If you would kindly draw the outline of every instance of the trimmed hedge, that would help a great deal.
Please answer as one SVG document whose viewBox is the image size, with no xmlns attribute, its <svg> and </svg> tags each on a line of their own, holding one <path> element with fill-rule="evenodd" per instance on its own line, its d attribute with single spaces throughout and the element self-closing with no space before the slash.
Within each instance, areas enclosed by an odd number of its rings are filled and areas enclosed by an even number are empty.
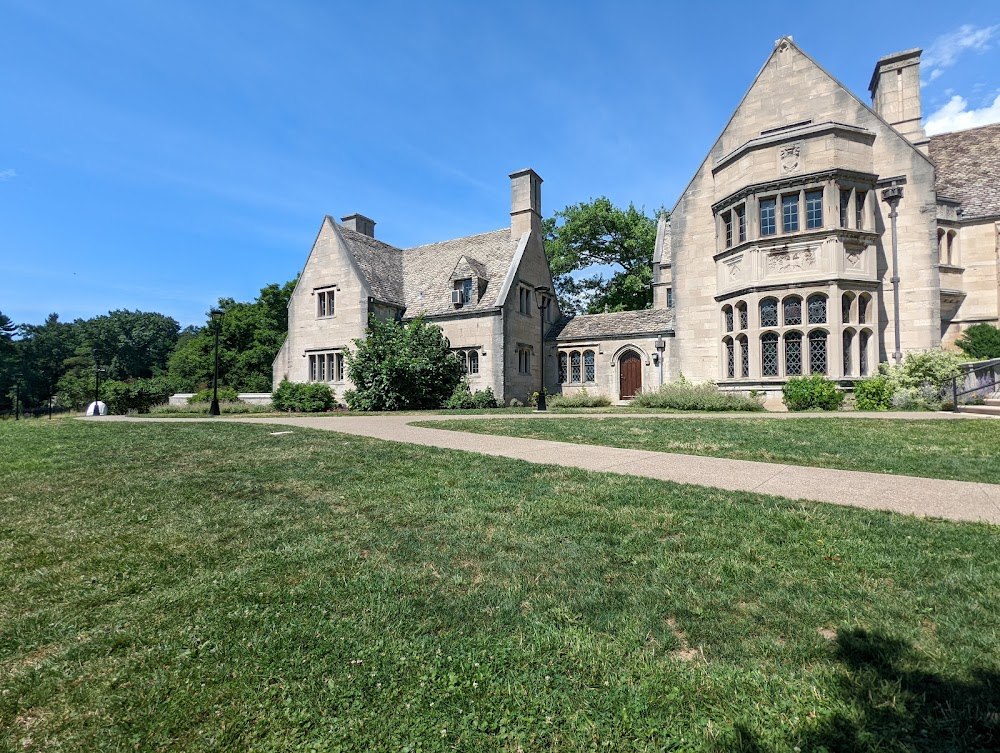
<svg viewBox="0 0 1000 753">
<path fill-rule="evenodd" d="M 331 410 L 337 406 L 333 391 L 324 383 L 294 383 L 287 380 L 282 381 L 272 396 L 272 404 L 275 410 L 287 412 L 323 412 Z"/>
<path fill-rule="evenodd" d="M 839 409 L 845 398 L 845 393 L 841 391 L 833 381 L 821 375 L 815 374 L 807 377 L 792 377 L 783 386 L 782 390 L 784 403 L 790 411 L 798 411 L 816 409 L 831 411 Z"/>
<path fill-rule="evenodd" d="M 496 408 L 500 406 L 491 388 L 476 391 L 472 393 L 468 384 L 462 380 L 456 387 L 452 395 L 445 404 L 445 409 L 479 409 Z"/>
<path fill-rule="evenodd" d="M 233 388 L 226 386 L 220 386 L 218 390 L 218 398 L 220 402 L 224 401 L 229 402 L 239 402 L 238 392 Z M 213 396 L 213 392 L 212 388 L 204 388 L 187 399 L 188 404 L 211 402 Z"/>
</svg>

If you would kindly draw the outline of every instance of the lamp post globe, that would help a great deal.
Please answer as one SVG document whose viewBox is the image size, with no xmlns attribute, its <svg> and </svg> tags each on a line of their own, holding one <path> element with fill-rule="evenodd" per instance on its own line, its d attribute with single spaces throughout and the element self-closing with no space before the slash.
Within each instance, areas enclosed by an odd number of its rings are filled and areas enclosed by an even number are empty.
<svg viewBox="0 0 1000 753">
<path fill-rule="evenodd" d="M 536 303 L 539 311 L 540 333 L 539 367 L 540 373 L 540 387 L 538 395 L 537 411 L 547 411 L 546 399 L 545 378 L 545 373 L 544 369 L 545 363 L 544 341 L 545 337 L 545 311 L 549 303 L 549 298 L 550 288 L 546 286 L 540 286 L 535 288 Z"/>
<path fill-rule="evenodd" d="M 210 407 L 209 415 L 216 416 L 220 415 L 220 410 L 218 398 L 219 356 L 219 337 L 222 319 L 224 315 L 224 310 L 214 308 L 210 310 L 210 315 L 213 322 L 215 331 L 214 336 L 214 366 L 213 389 L 213 396 Z"/>
</svg>

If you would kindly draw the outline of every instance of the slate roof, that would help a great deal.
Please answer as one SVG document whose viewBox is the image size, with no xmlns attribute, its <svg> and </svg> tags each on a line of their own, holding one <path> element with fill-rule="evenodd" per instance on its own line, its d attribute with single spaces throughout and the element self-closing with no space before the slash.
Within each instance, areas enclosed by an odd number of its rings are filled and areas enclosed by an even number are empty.
<svg viewBox="0 0 1000 753">
<path fill-rule="evenodd" d="M 337 224 L 337 228 L 347 243 L 350 252 L 368 281 L 374 296 L 381 301 L 405 307 L 407 316 L 465 313 L 493 308 L 499 305 L 498 296 L 517 249 L 520 238 L 512 238 L 509 228 L 466 237 L 404 249 L 395 247 Z M 450 302 L 456 271 L 461 272 L 467 269 L 471 276 L 480 278 L 479 299 L 457 308 Z"/>
<path fill-rule="evenodd" d="M 929 154 L 936 167 L 936 191 L 941 196 L 961 201 L 962 217 L 968 219 L 1000 216 L 1000 123 L 930 137 Z"/>
<path fill-rule="evenodd" d="M 573 317 L 564 316 L 557 321 L 546 336 L 547 340 L 567 340 L 613 338 L 622 338 L 634 335 L 647 334 L 663 334 L 673 331 L 673 311 L 668 309 L 646 309 L 648 310 L 617 312 L 587 315 L 580 315 Z"/>
</svg>

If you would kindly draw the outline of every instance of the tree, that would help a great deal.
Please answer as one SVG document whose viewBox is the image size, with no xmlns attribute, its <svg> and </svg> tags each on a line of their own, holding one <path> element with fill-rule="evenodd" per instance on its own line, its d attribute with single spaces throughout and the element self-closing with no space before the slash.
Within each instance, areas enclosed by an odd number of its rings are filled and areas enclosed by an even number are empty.
<svg viewBox="0 0 1000 753">
<path fill-rule="evenodd" d="M 225 312 L 220 331 L 220 382 L 241 392 L 269 392 L 272 385 L 272 363 L 287 333 L 287 308 L 296 280 L 280 285 L 273 283 L 263 287 L 254 302 L 238 302 L 231 298 L 221 298 L 217 306 Z M 168 371 L 175 390 L 194 392 L 210 384 L 214 373 L 214 323 L 207 317 L 204 327 L 186 329 L 181 335 L 169 362 Z"/>
<path fill-rule="evenodd" d="M 568 206 L 543 222 L 545 246 L 561 310 L 568 313 L 634 310 L 649 308 L 652 303 L 652 264 L 657 222 L 632 204 L 625 210 L 616 207 L 604 196 L 589 202 Z M 611 278 L 604 277 L 610 270 Z"/>
<path fill-rule="evenodd" d="M 14 374 L 16 370 L 16 349 L 13 338 L 18 329 L 9 317 L 0 312 L 0 404 L 5 410 L 11 402 L 7 393 L 12 391 Z"/>
<path fill-rule="evenodd" d="M 975 359 L 985 359 L 1000 358 L 1000 329 L 989 324 L 981 323 L 969 327 L 955 343 L 968 357 Z"/>
<path fill-rule="evenodd" d="M 458 356 L 450 350 L 450 345 L 439 327 L 427 323 L 421 316 L 404 325 L 394 320 L 384 321 L 372 316 L 364 339 L 355 340 L 356 350 L 346 352 L 348 375 L 356 388 L 344 394 L 351 410 L 403 410 L 432 409 L 442 407 L 454 391 L 462 377 L 462 367 Z"/>
</svg>

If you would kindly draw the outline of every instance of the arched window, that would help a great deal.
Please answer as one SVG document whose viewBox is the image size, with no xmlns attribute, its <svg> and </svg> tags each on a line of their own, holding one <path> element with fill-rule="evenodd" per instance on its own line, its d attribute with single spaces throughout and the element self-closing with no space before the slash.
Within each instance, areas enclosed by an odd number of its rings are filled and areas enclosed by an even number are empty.
<svg viewBox="0 0 1000 753">
<path fill-rule="evenodd" d="M 769 332 L 761 335 L 761 352 L 762 376 L 777 376 L 779 360 L 778 355 L 778 343 L 779 339 L 777 334 L 773 332 Z"/>
<path fill-rule="evenodd" d="M 733 310 L 731 306 L 728 305 L 723 307 L 724 323 L 726 332 L 732 332 L 734 327 L 734 323 Z"/>
<path fill-rule="evenodd" d="M 740 335 L 737 339 L 740 352 L 740 378 L 746 378 L 749 376 L 749 355 L 748 340 L 745 335 Z"/>
<path fill-rule="evenodd" d="M 871 332 L 867 330 L 862 330 L 859 335 L 859 372 L 862 377 L 869 375 L 869 352 L 871 336 Z"/>
<path fill-rule="evenodd" d="M 870 294 L 864 293 L 858 296 L 858 323 L 863 324 L 868 323 L 868 311 L 871 298 Z"/>
<path fill-rule="evenodd" d="M 479 359 L 478 352 L 474 350 L 470 350 L 468 354 L 468 374 L 479 374 Z"/>
<path fill-rule="evenodd" d="M 724 338 L 724 344 L 726 351 L 726 374 L 727 378 L 734 378 L 735 374 L 735 364 L 734 343 L 732 338 Z"/>
<path fill-rule="evenodd" d="M 842 320 L 845 324 L 851 321 L 851 317 L 854 297 L 853 293 L 845 292 L 842 297 Z"/>
<path fill-rule="evenodd" d="M 570 355 L 571 373 L 571 377 L 570 381 L 573 383 L 579 383 L 581 380 L 581 354 L 577 351 L 573 351 Z"/>
<path fill-rule="evenodd" d="M 591 350 L 586 350 L 583 355 L 584 359 L 584 382 L 595 382 L 595 353 Z"/>
<path fill-rule="evenodd" d="M 563 384 L 567 382 L 567 354 L 564 352 L 560 352 L 558 358 L 558 381 Z"/>
<path fill-rule="evenodd" d="M 947 261 L 946 238 L 946 230 L 939 228 L 937 232 L 938 249 L 939 263 L 944 264 L 950 263 Z"/>
<path fill-rule="evenodd" d="M 794 376 L 801 375 L 802 371 L 802 334 L 799 332 L 790 332 L 785 334 L 784 338 L 785 354 L 785 374 L 788 376 Z"/>
<path fill-rule="evenodd" d="M 812 330 L 809 334 L 809 361 L 811 374 L 827 374 L 827 333 L 822 330 Z"/>
<path fill-rule="evenodd" d="M 778 326 L 778 301 L 774 298 L 766 298 L 760 302 L 760 327 L 774 327 Z"/>
<path fill-rule="evenodd" d="M 808 314 L 808 320 L 810 324 L 825 324 L 827 321 L 827 300 L 826 296 L 819 294 L 814 294 L 809 297 L 807 302 Z"/>
<path fill-rule="evenodd" d="M 785 326 L 794 325 L 800 325 L 802 322 L 802 299 L 795 296 L 787 297 L 783 302 L 783 322 Z"/>
<path fill-rule="evenodd" d="M 852 374 L 852 353 L 854 334 L 853 330 L 846 328 L 843 332 L 843 375 L 848 376 Z"/>
<path fill-rule="evenodd" d="M 745 302 L 741 302 L 736 305 L 736 309 L 738 316 L 738 321 L 739 329 L 744 330 L 748 328 L 748 314 L 747 305 Z"/>
</svg>

